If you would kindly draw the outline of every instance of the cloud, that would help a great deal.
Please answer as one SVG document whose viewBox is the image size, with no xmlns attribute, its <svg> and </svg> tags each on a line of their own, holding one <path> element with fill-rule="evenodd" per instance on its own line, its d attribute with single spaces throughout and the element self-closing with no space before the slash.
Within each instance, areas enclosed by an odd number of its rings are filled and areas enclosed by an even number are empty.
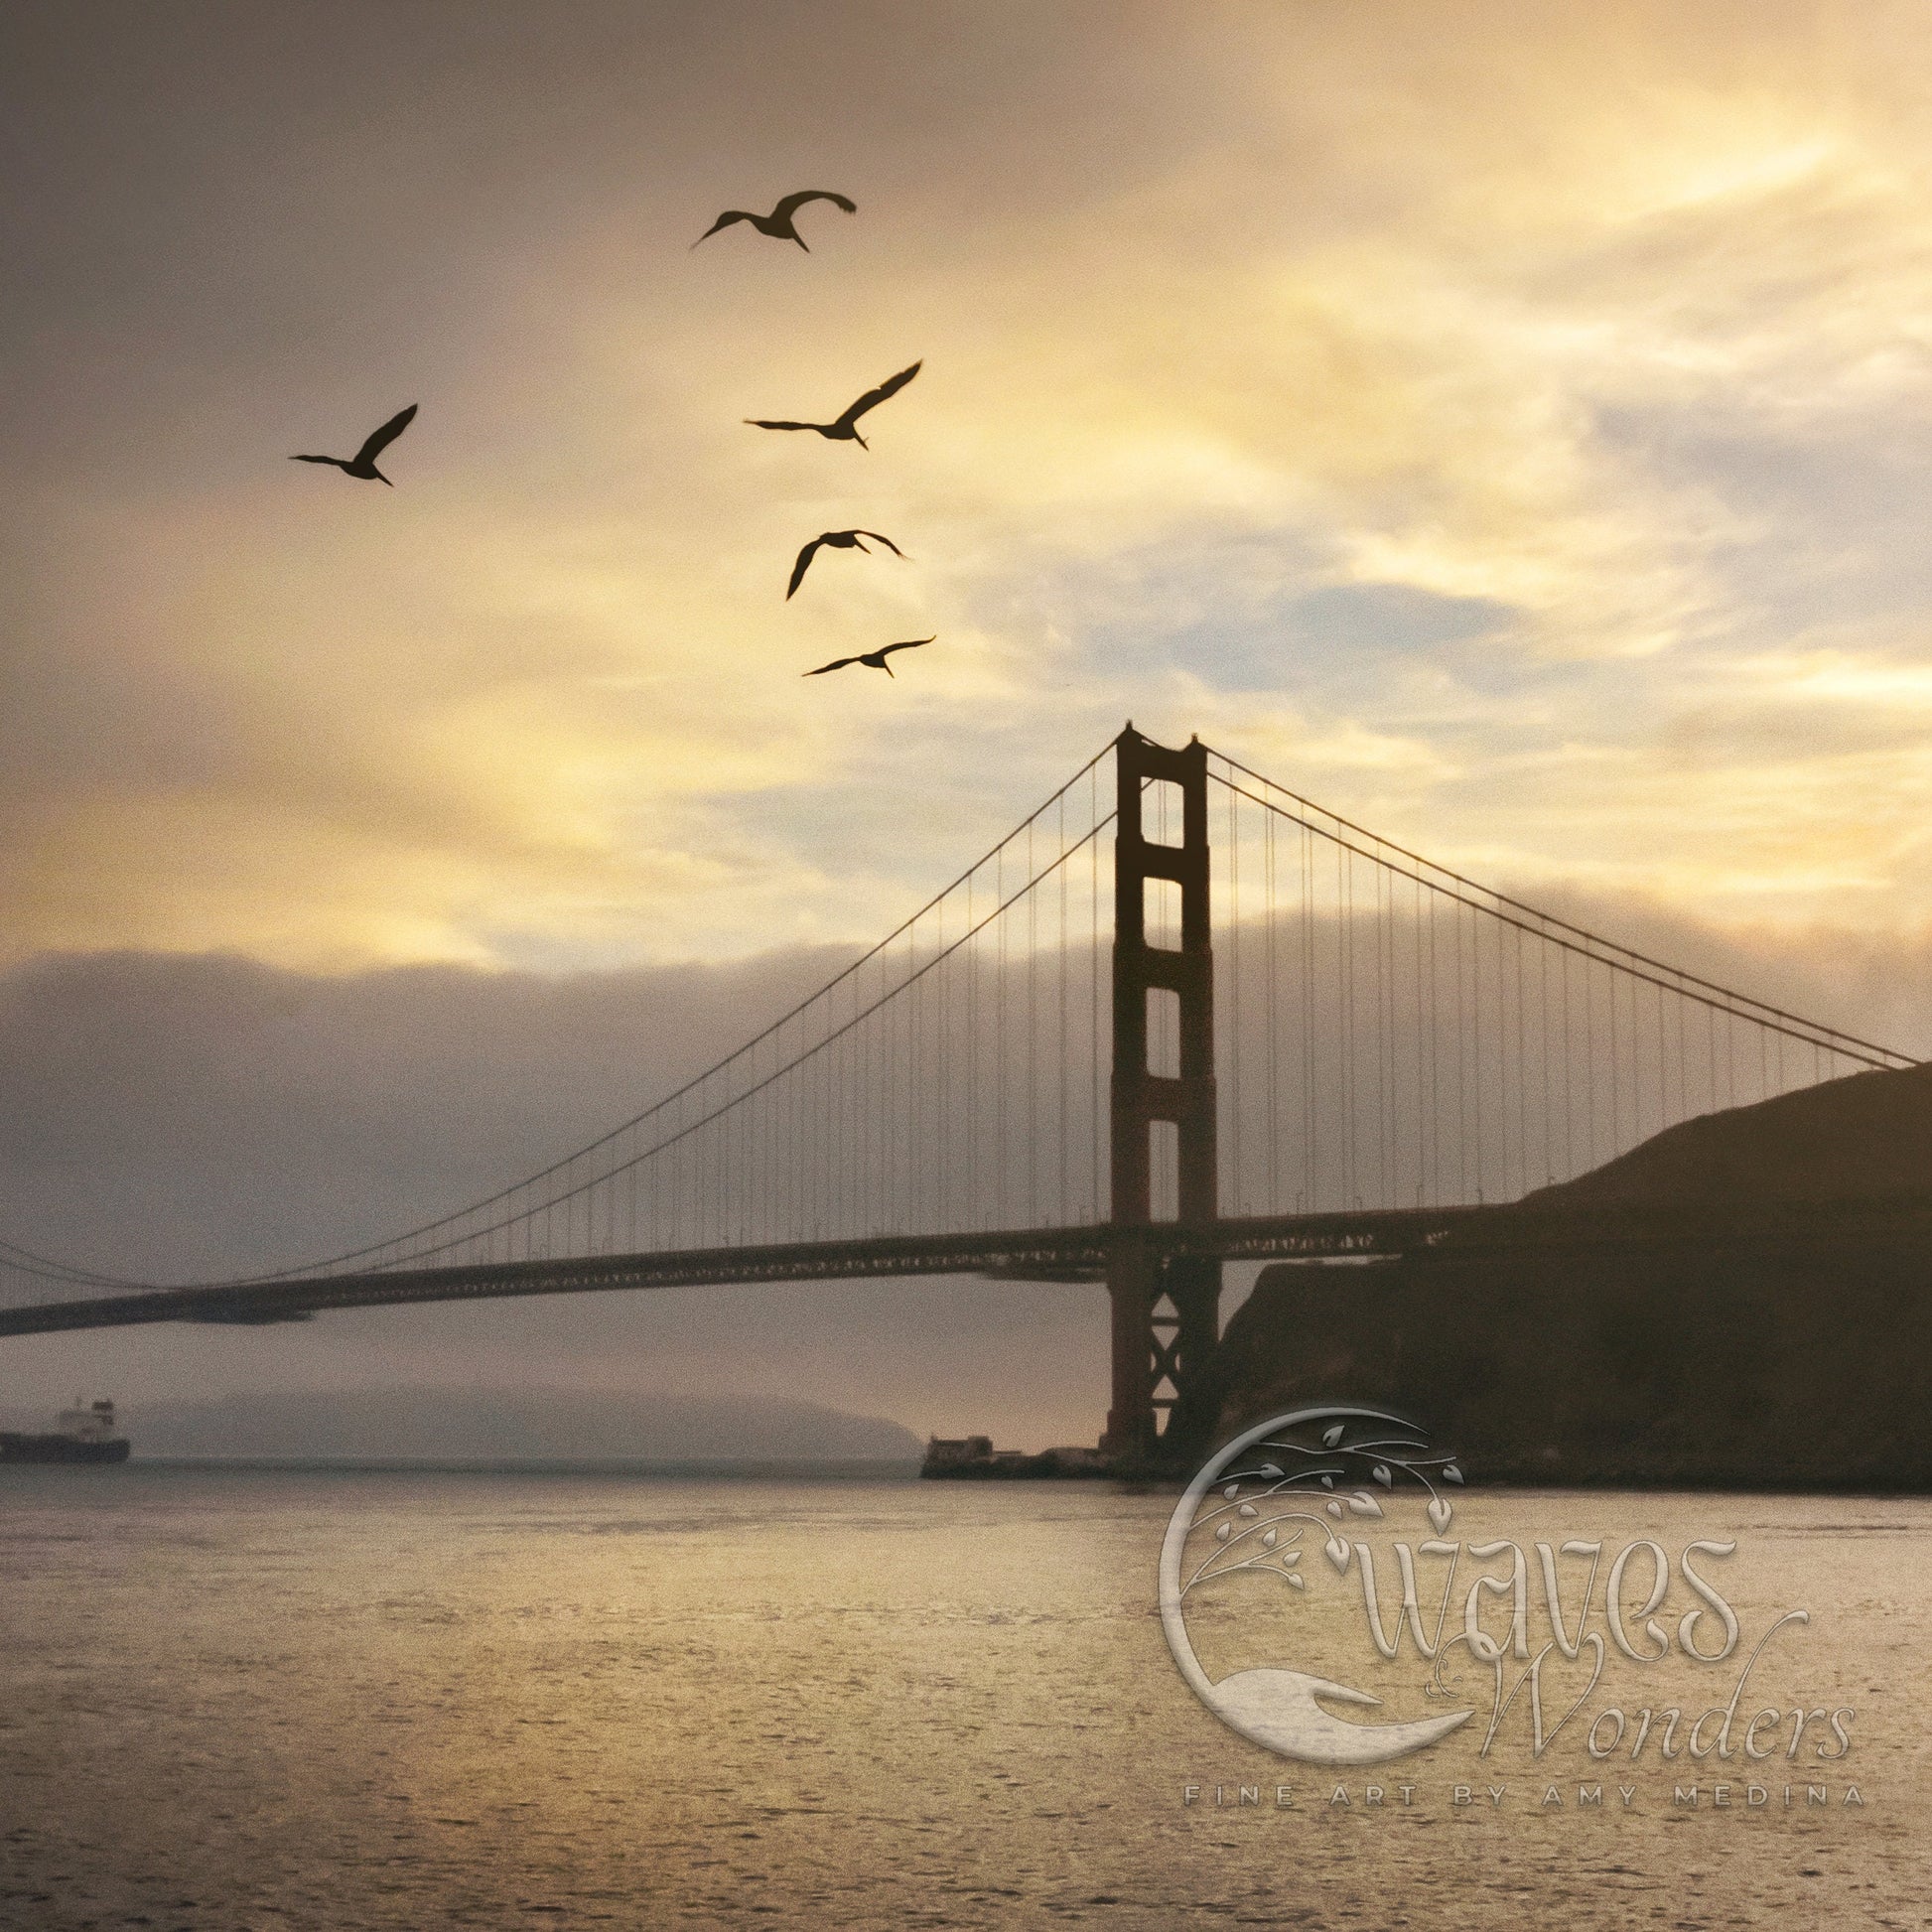
<svg viewBox="0 0 1932 1932">
<path fill-rule="evenodd" d="M 745 961 L 564 974 L 441 965 L 309 974 L 230 957 L 125 953 L 44 958 L 0 974 L 0 1183 L 7 1241 L 123 1280 L 208 1280 L 307 1262 L 380 1239 L 488 1194 L 604 1134 L 747 1039 L 850 959 L 842 949 L 784 948 Z M 798 1395 L 947 1435 L 988 1428 L 1026 1443 L 1091 1440 L 1106 1406 L 1106 1306 L 1099 1288 L 931 1280 L 583 1296 L 328 1314 L 307 1325 L 253 1331 L 177 1327 L 9 1340 L 5 1347 L 14 1402 L 51 1402 L 90 1386 L 129 1400 L 169 1400 L 247 1390 L 480 1383 Z M 1932 944 L 1833 926 L 1746 933 L 1684 921 L 1647 900 L 1569 888 L 1550 908 L 1755 997 L 1911 1051 L 1931 1049 Z M 1246 1002 L 1223 1000 L 1223 1037 L 1246 1027 L 1245 1081 L 1223 1081 L 1246 1112 L 1248 1206 L 1269 1204 L 1256 1151 L 1275 1115 L 1258 1028 L 1272 1024 L 1273 1003 L 1256 995 L 1266 941 L 1248 928 Z M 1300 1051 L 1282 1056 L 1282 1120 L 1301 1120 Z M 934 1113 L 906 1134 L 897 1150 L 912 1173 L 931 1150 Z M 1519 1107 L 1514 1171 L 1505 1136 L 1504 1185 L 1533 1184 Z M 1013 1043 L 1032 980 L 1015 954 Z M 806 1149 L 834 1145 L 821 1113 L 807 1111 Z M 1443 1172 L 1461 1171 L 1461 1143 L 1444 1126 Z M 942 1117 L 955 1128 L 971 1103 L 955 1087 Z M 1229 1269 L 1229 1310 L 1250 1285 L 1247 1270 Z M 15 1278 L 11 1299 L 52 1292 Z M 1223 1155 L 1234 1161 L 1242 1138 L 1224 1128 Z M 1222 961 L 1243 956 L 1224 923 Z M 1249 870 L 1247 907 L 1253 920 L 1259 872 Z"/>
<path fill-rule="evenodd" d="M 232 958 L 121 954 L 40 961 L 0 976 L 0 1177 L 11 1240 L 119 1276 L 176 1279 L 227 1275 L 341 1250 L 485 1193 L 600 1134 L 733 1047 L 846 960 L 793 950 L 741 964 L 558 976 L 432 966 L 308 976 Z M 354 1313 L 256 1333 L 190 1327 L 17 1339 L 6 1344 L 14 1404 L 61 1401 L 79 1385 L 149 1401 L 243 1391 L 486 1383 L 792 1396 L 807 1388 L 939 1434 L 991 1427 L 1025 1443 L 1092 1439 L 1106 1407 L 1105 1300 L 1098 1289 L 931 1280 L 581 1297 Z"/>
<path fill-rule="evenodd" d="M 743 954 L 882 929 L 1120 727 L 1206 737 L 1451 860 L 1732 917 L 1913 929 L 1932 909 L 1918 834 L 1929 766 L 1915 723 L 1932 590 L 1913 493 L 1931 453 L 1922 128 L 1909 92 L 1919 26 L 1905 10 L 1618 6 L 1561 15 L 1522 5 L 1194 10 L 1180 38 L 1167 8 L 767 6 L 705 15 L 586 4 L 558 22 L 488 5 L 438 18 L 351 7 L 337 27 L 208 6 L 161 29 L 76 8 L 14 21 L 11 106 L 32 162 L 3 212 L 23 291 L 4 338 L 20 371 L 0 427 L 20 504 L 0 559 L 17 591 L 0 625 L 0 885 L 9 950 L 222 949 L 305 970 L 413 960 L 568 967 Z M 846 188 L 862 213 L 818 209 L 808 256 L 738 230 L 688 250 L 714 209 L 794 181 Z M 862 452 L 744 428 L 747 414 L 832 409 L 916 354 L 927 363 Z M 393 454 L 394 493 L 286 464 L 287 451 L 347 444 L 405 399 L 424 410 Z M 854 522 L 893 533 L 911 560 L 825 559 L 789 606 L 783 572 L 808 535 Z M 797 675 L 860 642 L 938 631 L 902 677 Z"/>
</svg>

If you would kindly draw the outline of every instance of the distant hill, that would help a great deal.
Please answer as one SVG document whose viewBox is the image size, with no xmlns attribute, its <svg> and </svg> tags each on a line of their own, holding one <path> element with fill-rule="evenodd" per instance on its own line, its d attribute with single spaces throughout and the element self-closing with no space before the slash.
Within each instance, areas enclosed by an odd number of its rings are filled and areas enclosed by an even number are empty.
<svg viewBox="0 0 1932 1932">
<path fill-rule="evenodd" d="M 1362 1403 L 1412 1420 L 1460 1453 L 1472 1479 L 1513 1483 L 1932 1493 L 1932 1255 L 1917 1217 L 1856 1212 L 1860 1204 L 1932 1204 L 1932 1066 L 1862 1073 L 1672 1127 L 1594 1172 L 1529 1196 L 1443 1242 L 1369 1267 L 1278 1262 L 1263 1271 L 1196 1393 L 1201 1433 L 1225 1439 L 1255 1421 L 1314 1402 Z M 1511 1239 L 1543 1207 L 1599 1210 L 1613 1227 L 1622 1210 L 1640 1227 L 1643 1209 L 1691 1209 L 1652 1240 L 1551 1246 Z M 1853 1207 L 1817 1237 L 1785 1227 L 1769 1208 L 1789 1203 Z"/>
<path fill-rule="evenodd" d="M 776 1460 L 916 1459 L 923 1446 L 911 1432 L 892 1422 L 789 1399 L 727 1398 L 534 1389 L 406 1388 L 326 1393 L 240 1394 L 201 1401 L 129 1405 L 121 1418 L 138 1455 L 334 1457 L 440 1460 Z"/>
<path fill-rule="evenodd" d="M 1873 1200 L 1917 1194 L 1932 1198 L 1932 1065 L 1859 1073 L 1749 1105 L 1699 1117 L 1662 1131 L 1625 1154 L 1572 1180 L 1526 1195 L 1524 1204 L 1539 1207 L 1588 1207 L 1633 1204 L 1778 1203 Z"/>
</svg>

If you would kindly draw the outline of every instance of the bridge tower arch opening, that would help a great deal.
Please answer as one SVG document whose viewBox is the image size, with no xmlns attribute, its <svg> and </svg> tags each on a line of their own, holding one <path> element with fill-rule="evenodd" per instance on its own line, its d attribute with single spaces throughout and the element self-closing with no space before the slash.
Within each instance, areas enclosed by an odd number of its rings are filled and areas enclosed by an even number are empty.
<svg viewBox="0 0 1932 1932">
<path fill-rule="evenodd" d="M 1218 1342 L 1221 1261 L 1214 1255 L 1166 1255 L 1152 1237 L 1157 1215 L 1207 1233 L 1218 1219 L 1218 1161 L 1206 748 L 1196 739 L 1179 751 L 1158 746 L 1130 725 L 1115 742 L 1116 811 L 1110 1118 L 1111 1244 L 1107 1277 L 1111 1309 L 1111 1403 L 1102 1451 L 1127 1463 L 1170 1459 L 1189 1452 L 1189 1404 Z M 1179 891 L 1178 945 L 1150 941 L 1147 889 L 1152 881 L 1168 881 Z M 1178 791 L 1179 842 L 1148 836 L 1149 788 L 1165 783 Z M 1160 998 L 1174 1017 L 1177 1052 L 1163 1059 L 1176 1070 L 1156 1072 L 1151 1061 L 1150 1005 Z M 1175 937 L 1164 920 L 1160 939 Z"/>
</svg>

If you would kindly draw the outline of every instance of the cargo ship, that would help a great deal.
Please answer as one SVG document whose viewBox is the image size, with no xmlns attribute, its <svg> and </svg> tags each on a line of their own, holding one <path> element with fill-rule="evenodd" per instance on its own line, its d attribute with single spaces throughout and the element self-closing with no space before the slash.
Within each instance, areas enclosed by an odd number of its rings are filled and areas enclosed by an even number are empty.
<svg viewBox="0 0 1932 1932">
<path fill-rule="evenodd" d="M 112 1401 L 97 1401 L 85 1406 L 77 1397 L 74 1406 L 61 1413 L 55 1433 L 31 1434 L 0 1431 L 0 1462 L 67 1463 L 120 1463 L 130 1455 L 130 1441 L 115 1435 L 115 1411 Z"/>
</svg>

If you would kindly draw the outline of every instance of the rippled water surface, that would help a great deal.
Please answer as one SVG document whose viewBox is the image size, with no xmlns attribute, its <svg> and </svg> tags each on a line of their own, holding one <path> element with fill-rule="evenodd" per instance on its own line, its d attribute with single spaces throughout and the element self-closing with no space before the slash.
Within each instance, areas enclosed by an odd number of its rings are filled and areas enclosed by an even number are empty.
<svg viewBox="0 0 1932 1932">
<path fill-rule="evenodd" d="M 1786 1607 L 1811 1617 L 1780 1635 L 1750 1686 L 1766 1706 L 1850 1707 L 1852 1750 L 1832 1764 L 1592 1763 L 1574 1725 L 1536 1757 L 1519 1708 L 1482 1757 L 1479 1724 L 1381 1773 L 1313 1773 L 1242 1741 L 1193 1700 L 1169 1659 L 1155 1605 L 1155 1562 L 1173 1497 L 1093 1486 L 189 1469 L 134 1465 L 117 1470 L 0 1470 L 0 1922 L 9 1927 L 373 1928 L 713 1925 L 1267 1924 L 1376 1927 L 1932 1925 L 1931 1503 L 1914 1500 L 1471 1495 L 1460 1535 L 1737 1540 L 1725 1587 L 1751 1639 Z M 1361 1614 L 1332 1574 L 1300 1598 L 1251 1578 L 1256 1654 L 1333 1671 Z M 1658 1701 L 1641 1668 L 1618 1660 L 1585 1710 Z M 1414 1676 L 1369 1682 L 1412 1714 Z M 1606 1783 L 1605 1807 L 1577 1806 L 1581 1779 Z M 1714 1769 L 1732 1782 L 1725 1808 L 1710 1808 Z M 1729 1695 L 1734 1665 L 1692 1685 Z M 1672 1798 L 1695 1775 L 1695 1811 Z"/>
</svg>

